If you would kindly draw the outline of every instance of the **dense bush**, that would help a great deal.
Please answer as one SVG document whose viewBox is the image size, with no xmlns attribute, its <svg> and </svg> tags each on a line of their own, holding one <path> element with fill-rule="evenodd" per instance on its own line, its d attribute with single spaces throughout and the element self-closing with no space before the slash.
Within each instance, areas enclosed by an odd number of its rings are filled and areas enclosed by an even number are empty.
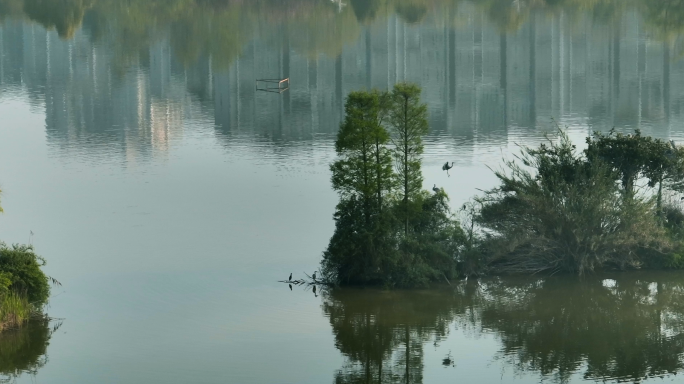
<svg viewBox="0 0 684 384">
<path fill-rule="evenodd" d="M 394 269 L 397 262 L 397 255 L 394 251 L 396 241 L 388 229 L 392 224 L 385 222 L 393 219 L 387 213 L 369 227 L 363 219 L 362 205 L 356 198 L 344 199 L 338 204 L 334 217 L 336 229 L 323 256 L 321 264 L 323 274 L 326 280 L 342 284 L 352 285 L 365 284 L 383 284 Z"/>
<path fill-rule="evenodd" d="M 0 272 L 0 297 L 2 297 L 9 293 L 10 293 L 10 288 L 12 284 L 12 274 L 7 272 Z"/>
<path fill-rule="evenodd" d="M 46 303 L 50 293 L 50 288 L 48 278 L 40 268 L 45 265 L 45 260 L 34 252 L 33 247 L 29 245 L 18 245 L 8 246 L 4 243 L 0 242 L 0 277 L 0 287 L 3 281 L 10 280 L 9 290 L 26 295 L 29 301 L 38 306 Z"/>
<path fill-rule="evenodd" d="M 666 155 L 681 151 L 656 140 L 635 135 L 596 136 L 589 139 L 589 148 L 583 153 L 578 152 L 562 130 L 557 141 L 551 140 L 535 149 L 525 147 L 516 161 L 506 161 L 504 170 L 495 173 L 501 184 L 488 192 L 479 200 L 481 207 L 474 219 L 483 229 L 480 244 L 481 251 L 491 272 L 507 273 L 572 272 L 581 274 L 604 268 L 637 268 L 648 266 L 676 267 L 682 264 L 677 250 L 682 248 L 680 236 L 673 236 L 681 222 L 681 212 L 670 211 L 665 213 L 666 221 L 661 220 L 662 212 L 658 209 L 664 181 L 669 180 L 673 185 L 678 182 L 674 168 L 678 163 L 672 159 L 670 169 L 660 164 L 659 173 L 654 172 L 653 159 L 663 154 L 656 151 L 659 147 Z M 634 193 L 639 179 L 655 175 L 646 186 L 658 189 L 653 193 Z"/>
<path fill-rule="evenodd" d="M 431 281 L 444 281 L 445 277 L 451 278 L 456 275 L 456 262 L 464 242 L 465 236 L 458 222 L 453 218 L 450 210 L 446 193 L 441 191 L 434 193 L 423 191 L 418 199 L 419 209 L 409 222 L 412 235 L 404 238 L 400 244 L 400 255 L 396 276 L 392 279 L 400 286 L 406 286 L 425 285 Z"/>
</svg>

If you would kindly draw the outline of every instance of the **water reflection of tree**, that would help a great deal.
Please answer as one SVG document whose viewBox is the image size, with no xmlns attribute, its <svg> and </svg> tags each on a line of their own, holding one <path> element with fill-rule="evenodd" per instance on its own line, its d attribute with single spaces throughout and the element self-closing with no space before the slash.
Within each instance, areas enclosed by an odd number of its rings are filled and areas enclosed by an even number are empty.
<svg viewBox="0 0 684 384">
<path fill-rule="evenodd" d="M 267 0 L 245 2 L 225 0 L 169 0 L 162 2 L 147 0 L 132 1 L 104 0 L 0 0 L 0 19 L 9 15 L 22 15 L 49 28 L 55 28 L 61 37 L 70 38 L 81 25 L 84 18 L 90 23 L 88 27 L 95 37 L 102 37 L 105 30 L 119 46 L 123 63 L 131 63 L 143 47 L 148 47 L 170 31 L 171 42 L 181 62 L 191 66 L 202 55 L 211 55 L 216 65 L 224 67 L 232 63 L 254 36 L 270 36 L 273 29 L 292 31 L 291 41 L 294 49 L 309 56 L 324 53 L 332 57 L 340 54 L 344 45 L 358 38 L 361 25 L 371 24 L 377 19 L 394 13 L 407 23 L 422 22 L 430 12 L 442 12 L 444 7 L 455 8 L 462 2 L 469 1 L 503 32 L 515 32 L 525 23 L 533 12 L 552 14 L 564 14 L 573 19 L 589 15 L 597 22 L 604 24 L 613 22 L 623 17 L 625 10 L 632 8 L 641 12 L 649 28 L 657 39 L 672 40 L 684 32 L 684 6 L 680 0 L 405 0 L 350 0 L 348 5 L 340 9 L 329 1 L 315 0 L 295 0 L 286 2 Z"/>
<path fill-rule="evenodd" d="M 571 278 L 552 278 L 544 280 L 515 282 L 501 281 L 485 285 L 486 296 L 496 298 L 492 300 L 483 298 L 481 302 L 481 323 L 483 328 L 495 331 L 501 338 L 503 359 L 523 371 L 537 371 L 544 375 L 553 375 L 561 382 L 565 381 L 585 363 L 587 367 L 584 378 L 596 380 L 620 378 L 629 380 L 675 373 L 684 367 L 680 356 L 684 351 L 684 337 L 681 333 L 684 322 L 684 313 L 680 304 L 684 290 L 684 281 L 671 279 L 656 282 L 643 275 L 623 275 L 606 287 L 599 278 L 591 278 L 581 282 Z"/>
<path fill-rule="evenodd" d="M 0 21 L 6 18 L 10 17 L 14 17 L 21 16 L 23 12 L 23 0 L 0 0 Z"/>
<path fill-rule="evenodd" d="M 334 290 L 325 294 L 323 308 L 331 323 L 336 342 L 336 346 L 347 359 L 345 365 L 335 375 L 335 383 L 421 383 L 423 375 L 423 346 L 431 338 L 440 338 L 446 335 L 454 318 L 454 300 L 458 298 L 440 291 L 406 292 L 386 292 L 358 290 Z"/>
<path fill-rule="evenodd" d="M 426 14 L 428 10 L 426 5 L 422 3 L 417 1 L 405 0 L 397 0 L 395 6 L 395 10 L 398 16 L 402 18 L 406 23 L 413 24 L 422 21 Z"/>
<path fill-rule="evenodd" d="M 34 374 L 47 363 L 47 357 L 46 353 L 50 338 L 59 325 L 51 325 L 49 321 L 45 320 L 36 320 L 31 322 L 26 326 L 21 329 L 0 333 L 0 382 L 8 382 L 16 378 L 22 374 Z"/>
<path fill-rule="evenodd" d="M 425 292 L 388 292 L 349 290 L 336 290 L 326 293 L 322 308 L 331 321 L 336 346 L 346 358 L 345 364 L 335 375 L 335 383 L 421 383 L 423 375 L 423 347 L 428 341 L 444 339 L 453 323 L 476 331 L 497 334 L 502 347 L 495 357 L 522 373 L 538 374 L 565 383 L 576 373 L 590 380 L 640 380 L 644 377 L 661 376 L 677 373 L 684 368 L 684 279 L 670 274 L 619 274 L 613 281 L 595 277 L 581 280 L 572 277 L 497 279 L 461 285 L 454 289 Z"/>
<path fill-rule="evenodd" d="M 55 28 L 59 36 L 63 38 L 71 38 L 79 27 L 80 28 L 86 9 L 92 6 L 93 0 L 25 0 L 23 9 L 27 17 L 41 24 L 47 29 Z"/>
<path fill-rule="evenodd" d="M 642 13 L 647 27 L 654 37 L 662 41 L 669 43 L 675 41 L 681 36 L 684 31 L 684 2 L 677 0 L 661 0 L 657 1 L 641 0 L 642 6 Z"/>
<path fill-rule="evenodd" d="M 380 10 L 381 4 L 381 0 L 350 0 L 350 3 L 355 15 L 357 20 L 361 23 L 365 23 L 372 22 L 375 18 Z"/>
</svg>

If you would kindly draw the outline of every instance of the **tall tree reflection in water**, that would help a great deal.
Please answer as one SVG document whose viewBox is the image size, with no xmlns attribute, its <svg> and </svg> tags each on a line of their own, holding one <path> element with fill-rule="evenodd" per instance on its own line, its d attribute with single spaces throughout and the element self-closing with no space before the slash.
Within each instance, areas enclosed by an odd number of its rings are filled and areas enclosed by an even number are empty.
<svg viewBox="0 0 684 384">
<path fill-rule="evenodd" d="M 470 329 L 469 333 L 494 334 L 502 347 L 496 355 L 484 357 L 511 367 L 520 375 L 538 375 L 556 382 L 569 382 L 572 376 L 592 380 L 640 381 L 647 377 L 675 375 L 684 368 L 684 277 L 673 274 L 632 273 L 579 279 L 574 277 L 531 278 L 501 278 L 464 283 L 454 288 L 430 291 L 386 292 L 371 290 L 332 290 L 324 293 L 323 310 L 330 320 L 337 347 L 347 360 L 335 374 L 335 383 L 423 383 L 424 349 L 428 342 L 444 340 L 452 330 Z"/>
<path fill-rule="evenodd" d="M 335 383 L 421 383 L 423 378 L 423 347 L 429 340 L 445 338 L 456 315 L 455 311 L 467 308 L 466 304 L 459 302 L 464 296 L 445 291 L 399 291 L 383 292 L 372 290 L 344 289 L 324 293 L 323 310 L 330 319 L 337 347 L 347 359 L 346 363 L 335 375 Z"/>
<path fill-rule="evenodd" d="M 23 374 L 27 374 L 32 375 L 37 373 L 39 369 L 46 365 L 48 361 L 47 352 L 47 347 L 52 336 L 59 328 L 61 323 L 52 323 L 48 320 L 35 320 L 30 322 L 25 326 L 16 330 L 10 330 L 0 333 L 0 383 L 11 382 Z"/>
</svg>

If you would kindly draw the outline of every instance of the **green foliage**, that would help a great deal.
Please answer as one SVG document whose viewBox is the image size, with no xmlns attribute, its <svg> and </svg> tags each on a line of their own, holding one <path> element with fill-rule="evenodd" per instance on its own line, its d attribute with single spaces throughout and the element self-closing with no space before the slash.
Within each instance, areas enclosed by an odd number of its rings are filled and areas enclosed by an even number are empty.
<svg viewBox="0 0 684 384">
<path fill-rule="evenodd" d="M 322 273 L 326 280 L 342 284 L 369 284 L 407 287 L 425 285 L 432 281 L 446 279 L 455 275 L 457 257 L 465 237 L 459 225 L 453 218 L 448 205 L 448 197 L 442 191 L 432 194 L 422 190 L 421 155 L 423 151 L 422 136 L 427 133 L 427 107 L 420 102 L 420 88 L 410 84 L 397 84 L 391 93 L 381 93 L 377 91 L 350 93 L 345 104 L 346 117 L 340 129 L 336 143 L 338 158 L 331 166 L 333 187 L 341 197 L 334 216 L 336 228 L 322 259 Z"/>
<path fill-rule="evenodd" d="M 397 266 L 398 270 L 394 279 L 395 283 L 400 286 L 423 286 L 432 281 L 444 281 L 445 277 L 453 278 L 456 274 L 456 258 L 465 242 L 465 235 L 458 222 L 453 219 L 448 203 L 448 196 L 442 191 L 432 194 L 423 190 L 417 199 L 418 210 L 408 223 L 412 234 L 403 239 L 400 245 L 401 258 Z M 396 209 L 400 210 L 402 205 L 397 205 Z"/>
<path fill-rule="evenodd" d="M 623 192 L 633 186 L 633 177 L 643 172 L 642 162 L 638 148 L 642 144 L 624 136 L 615 147 L 606 146 L 614 161 L 607 164 L 599 157 L 585 157 L 579 154 L 564 132 L 560 131 L 558 144 L 552 140 L 536 149 L 524 148 L 518 160 L 524 165 L 537 171 L 535 175 L 512 160 L 505 163 L 508 172 L 495 172 L 501 185 L 487 192 L 477 220 L 487 234 L 485 242 L 491 257 L 490 266 L 497 272 L 524 273 L 569 271 L 581 274 L 605 267 L 640 267 L 655 253 L 669 252 L 673 245 L 665 229 L 659 225 L 653 199 L 632 197 L 631 192 L 621 193 L 617 180 L 622 180 Z M 627 159 L 620 148 L 637 159 Z M 594 150 L 590 144 L 589 155 Z M 625 193 L 632 198 L 624 199 Z"/>
<path fill-rule="evenodd" d="M 25 295 L 11 291 L 0 298 L 0 330 L 7 328 L 17 328 L 24 324 L 31 316 L 33 307 Z"/>
<path fill-rule="evenodd" d="M 335 231 L 324 254 L 321 264 L 324 279 L 338 284 L 351 285 L 369 284 L 373 285 L 382 284 L 388 281 L 388 275 L 394 270 L 397 260 L 395 241 L 390 230 L 391 226 L 389 214 L 385 213 L 376 218 L 372 226 L 368 226 L 365 222 L 363 212 L 363 204 L 354 198 L 349 199 L 342 199 L 338 205 L 334 216 L 335 224 Z"/>
<path fill-rule="evenodd" d="M 600 161 L 610 166 L 619 176 L 624 197 L 630 199 L 634 196 L 635 184 L 639 179 L 647 179 L 646 187 L 652 189 L 657 188 L 656 194 L 656 204 L 659 214 L 661 214 L 663 190 L 684 191 L 684 148 L 675 146 L 673 142 L 666 142 L 660 139 L 642 136 L 640 130 L 635 130 L 634 134 L 625 135 L 617 132 L 613 128 L 607 136 L 597 133 L 587 139 L 588 148 L 584 151 L 589 161 Z"/>
<path fill-rule="evenodd" d="M 12 281 L 9 287 L 12 291 L 26 294 L 29 301 L 33 304 L 39 306 L 46 303 L 50 292 L 50 288 L 48 278 L 40 268 L 45 265 L 45 260 L 41 257 L 34 253 L 32 245 L 18 245 L 8 246 L 0 241 L 0 271 Z"/>
<path fill-rule="evenodd" d="M 399 217 L 404 223 L 405 237 L 409 232 L 409 221 L 419 212 L 418 197 L 421 191 L 423 179 L 421 169 L 421 157 L 423 149 L 422 137 L 428 133 L 427 106 L 420 101 L 421 90 L 416 84 L 401 83 L 396 85 L 389 96 L 390 102 L 388 113 L 388 120 L 393 148 L 392 152 L 395 166 L 395 179 L 398 186 L 399 197 L 402 202 L 402 209 Z"/>
<path fill-rule="evenodd" d="M 672 252 L 654 252 L 646 261 L 646 267 L 656 269 L 684 269 L 684 213 L 681 200 L 671 195 L 669 199 L 665 202 L 661 211 L 661 223 L 674 243 Z"/>
<path fill-rule="evenodd" d="M 383 270 L 388 268 L 387 263 L 392 257 L 385 254 L 394 242 L 387 230 L 389 218 L 388 212 L 382 208 L 386 203 L 385 198 L 391 190 L 392 182 L 392 173 L 390 153 L 386 146 L 389 137 L 387 132 L 381 124 L 385 113 L 385 96 L 374 90 L 373 92 L 353 92 L 349 94 L 345 105 L 346 117 L 339 130 L 336 145 L 338 160 L 331 165 L 333 188 L 339 193 L 341 200 L 337 207 L 335 216 L 336 231 L 324 256 L 323 271 L 328 274 L 328 278 L 349 283 L 367 283 L 380 281 Z"/>
<path fill-rule="evenodd" d="M 607 136 L 597 133 L 587 139 L 588 148 L 584 151 L 589 161 L 599 160 L 607 164 L 619 175 L 625 197 L 630 197 L 634 194 L 635 182 L 640 178 L 648 178 L 648 187 L 652 188 L 658 186 L 661 190 L 663 181 L 669 183 L 671 188 L 682 190 L 682 177 L 684 173 L 684 150 L 662 140 L 643 136 L 639 130 L 627 135 L 616 132 L 613 128 Z"/>
<path fill-rule="evenodd" d="M 662 207 L 663 194 L 684 191 L 684 149 L 662 140 L 642 136 L 639 131 L 626 135 L 611 131 L 607 136 L 597 133 L 587 139 L 588 148 L 580 153 L 561 129 L 556 140 L 550 138 L 537 148 L 524 147 L 514 161 L 505 161 L 505 169 L 495 173 L 501 184 L 462 209 L 470 214 L 461 226 L 449 210 L 448 197 L 439 189 L 433 194 L 422 190 L 421 156 L 423 151 L 422 138 L 428 131 L 426 106 L 420 102 L 420 88 L 410 84 L 397 84 L 391 93 L 353 92 L 347 100 L 345 121 L 340 129 L 336 146 L 338 160 L 331 165 L 333 186 L 341 198 L 335 213 L 336 228 L 322 262 L 322 272 L 328 281 L 344 284 L 377 284 L 402 287 L 423 286 L 433 281 L 450 278 L 458 274 L 564 272 L 583 274 L 606 268 L 683 268 L 684 262 L 684 210 L 671 204 Z"/>
<path fill-rule="evenodd" d="M 379 209 L 381 196 L 390 189 L 391 171 L 391 159 L 388 151 L 385 146 L 389 138 L 387 131 L 381 126 L 384 113 L 381 109 L 381 95 L 377 92 L 351 92 L 348 97 L 345 106 L 346 117 L 339 130 L 336 144 L 336 152 L 340 158 L 331 165 L 333 187 L 344 198 L 356 197 L 365 203 L 364 216 L 368 218 Z"/>
<path fill-rule="evenodd" d="M 7 272 L 0 272 L 0 297 L 3 297 L 9 293 L 10 293 L 10 288 L 12 284 L 13 280 L 13 276 L 11 273 Z"/>
</svg>

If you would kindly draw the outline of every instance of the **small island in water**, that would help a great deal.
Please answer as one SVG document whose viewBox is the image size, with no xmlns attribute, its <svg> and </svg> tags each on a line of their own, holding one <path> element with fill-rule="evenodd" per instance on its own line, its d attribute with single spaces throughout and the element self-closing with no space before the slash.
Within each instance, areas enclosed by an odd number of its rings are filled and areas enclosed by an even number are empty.
<svg viewBox="0 0 684 384">
<path fill-rule="evenodd" d="M 23 326 L 31 319 L 46 321 L 47 319 L 43 311 L 50 294 L 50 283 L 60 285 L 58 281 L 47 276 L 41 269 L 46 263 L 45 259 L 35 253 L 32 245 L 14 245 L 10 246 L 0 241 L 0 332 L 7 330 L 14 330 Z M 4 212 L 0 205 L 0 213 Z"/>
<path fill-rule="evenodd" d="M 603 270 L 652 269 L 684 269 L 684 212 L 681 195 L 684 190 L 684 146 L 642 135 L 639 130 L 626 134 L 612 130 L 607 134 L 595 133 L 586 139 L 586 148 L 579 151 L 560 127 L 536 148 L 522 146 L 520 153 L 497 169 L 498 185 L 471 199 L 455 213 L 450 209 L 448 197 L 442 189 L 424 190 L 421 168 L 422 138 L 428 133 L 427 106 L 420 101 L 420 88 L 415 84 L 400 83 L 390 93 L 374 90 L 349 93 L 345 106 L 345 116 L 335 143 L 337 158 L 331 166 L 333 187 L 341 197 L 334 214 L 335 230 L 321 261 L 322 281 L 337 285 L 376 285 L 390 287 L 419 287 L 460 277 L 505 274 L 569 273 L 581 275 Z"/>
</svg>

